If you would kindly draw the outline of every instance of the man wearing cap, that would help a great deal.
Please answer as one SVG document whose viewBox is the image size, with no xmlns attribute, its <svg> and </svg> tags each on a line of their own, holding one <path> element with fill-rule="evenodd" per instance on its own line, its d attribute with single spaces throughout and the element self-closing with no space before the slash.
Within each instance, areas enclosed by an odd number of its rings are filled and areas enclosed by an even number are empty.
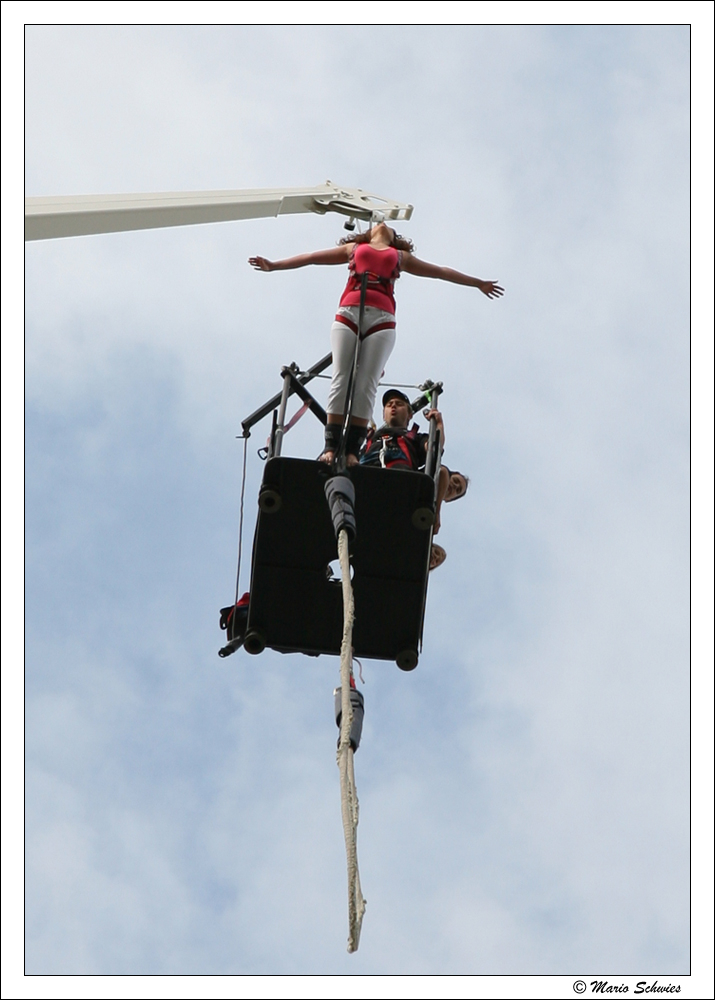
<svg viewBox="0 0 715 1000">
<path fill-rule="evenodd" d="M 369 433 L 364 450 L 360 458 L 360 464 L 379 465 L 385 468 L 399 468 L 417 471 L 425 467 L 427 445 L 429 434 L 418 432 L 418 425 L 414 424 L 408 429 L 413 413 L 409 398 L 398 389 L 388 389 L 383 396 L 384 426 Z M 426 412 L 427 419 L 434 417 L 441 432 L 441 443 L 444 448 L 444 428 L 441 412 L 433 409 Z"/>
<path fill-rule="evenodd" d="M 408 429 L 413 413 L 409 398 L 398 389 L 389 389 L 383 396 L 384 426 L 369 433 L 359 463 L 369 465 L 379 465 L 385 468 L 419 471 L 424 468 L 429 435 L 418 431 L 416 422 Z M 430 560 L 430 570 L 440 566 L 446 558 L 446 551 L 440 546 L 433 543 Z M 434 417 L 441 434 L 441 443 L 444 448 L 444 427 L 441 413 L 436 408 L 425 412 L 427 419 Z M 437 518 L 435 533 L 439 530 L 439 511 L 444 493 L 441 475 L 437 501 Z"/>
</svg>

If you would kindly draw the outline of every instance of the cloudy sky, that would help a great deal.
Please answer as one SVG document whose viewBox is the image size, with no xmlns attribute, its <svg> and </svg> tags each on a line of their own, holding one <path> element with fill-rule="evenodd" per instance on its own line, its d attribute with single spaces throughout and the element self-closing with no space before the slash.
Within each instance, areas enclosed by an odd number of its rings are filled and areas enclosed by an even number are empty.
<svg viewBox="0 0 715 1000">
<path fill-rule="evenodd" d="M 273 654 L 219 659 L 218 609 L 231 601 L 235 583 L 241 419 L 278 388 L 279 366 L 294 360 L 306 367 L 327 352 L 330 323 L 346 276 L 340 267 L 262 275 L 245 263 L 250 254 L 278 257 L 330 246 L 343 235 L 340 217 L 303 216 L 29 244 L 26 248 L 26 971 L 37 974 L 651 974 L 674 976 L 689 972 L 689 30 L 687 26 L 200 27 L 28 27 L 25 42 L 25 178 L 27 195 L 281 187 L 336 181 L 414 204 L 413 220 L 404 226 L 420 257 L 502 282 L 507 295 L 492 303 L 472 289 L 406 276 L 398 283 L 398 341 L 386 373 L 391 381 L 443 380 L 448 462 L 472 476 L 467 499 L 446 509 L 440 538 L 449 558 L 431 577 L 422 658 L 412 675 L 384 662 L 364 662 L 366 723 L 356 767 L 361 806 L 359 857 L 367 909 L 359 952 L 346 954 L 347 913 L 332 698 L 338 660 Z M 308 414 L 286 440 L 286 452 L 312 458 L 321 447 L 320 427 Z M 246 545 L 252 537 L 262 431 L 249 441 Z"/>
</svg>

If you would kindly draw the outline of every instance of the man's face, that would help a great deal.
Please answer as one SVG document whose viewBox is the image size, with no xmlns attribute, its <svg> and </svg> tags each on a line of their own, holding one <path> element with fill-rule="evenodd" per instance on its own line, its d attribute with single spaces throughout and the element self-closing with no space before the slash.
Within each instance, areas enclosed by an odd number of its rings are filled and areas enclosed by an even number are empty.
<svg viewBox="0 0 715 1000">
<path fill-rule="evenodd" d="M 384 408 L 384 420 L 387 425 L 393 427 L 407 427 L 410 418 L 412 413 L 408 403 L 398 397 L 390 398 Z"/>
</svg>

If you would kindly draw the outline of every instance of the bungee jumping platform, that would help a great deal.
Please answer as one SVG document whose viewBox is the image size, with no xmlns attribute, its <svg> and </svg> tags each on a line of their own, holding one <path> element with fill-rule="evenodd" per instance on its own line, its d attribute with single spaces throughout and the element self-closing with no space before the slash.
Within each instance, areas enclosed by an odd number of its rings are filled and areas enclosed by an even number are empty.
<svg viewBox="0 0 715 1000">
<path fill-rule="evenodd" d="M 282 390 L 242 421 L 244 450 L 236 598 L 234 606 L 221 609 L 221 625 L 229 642 L 218 652 L 224 658 L 241 647 L 254 656 L 269 648 L 282 653 L 341 655 L 344 613 L 333 494 L 346 490 L 349 495 L 337 500 L 338 506 L 346 502 L 350 512 L 350 563 L 355 612 L 352 644 L 355 657 L 393 661 L 406 672 L 416 667 L 421 649 L 441 453 L 441 436 L 434 420 L 430 421 L 424 471 L 357 464 L 348 468 L 343 454 L 334 463 L 282 456 L 283 438 L 300 414 L 286 423 L 286 407 L 290 396 L 296 393 L 321 424 L 326 424 L 327 414 L 305 386 L 333 362 L 330 353 L 303 373 L 295 363 L 281 368 Z M 239 588 L 247 442 L 252 427 L 272 412 L 272 426 L 267 446 L 258 451 L 267 460 L 258 497 L 258 515 L 253 542 L 249 591 L 239 600 Z M 419 387 L 421 394 L 410 403 L 414 413 L 427 404 L 433 407 L 442 390 L 442 383 L 429 380 Z"/>
<path fill-rule="evenodd" d="M 331 475 L 330 467 L 319 461 L 278 456 L 268 459 L 258 500 L 259 512 L 253 547 L 249 606 L 244 648 L 255 655 L 267 647 L 284 653 L 299 652 L 312 655 L 340 653 L 343 611 L 340 577 L 333 574 L 330 564 L 337 560 L 337 545 L 324 487 Z M 345 471 L 354 486 L 357 532 L 351 547 L 352 584 L 355 598 L 354 653 L 357 657 L 395 661 L 404 671 L 416 667 L 422 638 L 435 501 L 435 479 L 421 472 L 356 466 Z"/>
</svg>

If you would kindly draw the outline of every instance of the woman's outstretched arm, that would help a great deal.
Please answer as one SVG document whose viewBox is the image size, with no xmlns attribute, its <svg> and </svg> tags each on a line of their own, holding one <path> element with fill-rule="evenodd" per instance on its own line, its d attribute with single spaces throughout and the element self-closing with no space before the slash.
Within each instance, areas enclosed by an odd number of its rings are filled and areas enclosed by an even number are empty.
<svg viewBox="0 0 715 1000">
<path fill-rule="evenodd" d="M 349 243 L 325 250 L 300 255 L 277 261 L 271 261 L 260 256 L 250 257 L 248 261 L 255 269 L 266 271 L 293 269 L 311 265 L 326 265 L 346 263 L 349 259 L 352 247 Z"/>
<path fill-rule="evenodd" d="M 435 278 L 455 283 L 478 288 L 489 298 L 497 298 L 503 295 L 504 289 L 494 280 L 487 281 L 461 273 L 453 269 L 429 263 L 421 260 L 409 252 L 403 253 L 402 270 L 417 276 Z"/>
</svg>

